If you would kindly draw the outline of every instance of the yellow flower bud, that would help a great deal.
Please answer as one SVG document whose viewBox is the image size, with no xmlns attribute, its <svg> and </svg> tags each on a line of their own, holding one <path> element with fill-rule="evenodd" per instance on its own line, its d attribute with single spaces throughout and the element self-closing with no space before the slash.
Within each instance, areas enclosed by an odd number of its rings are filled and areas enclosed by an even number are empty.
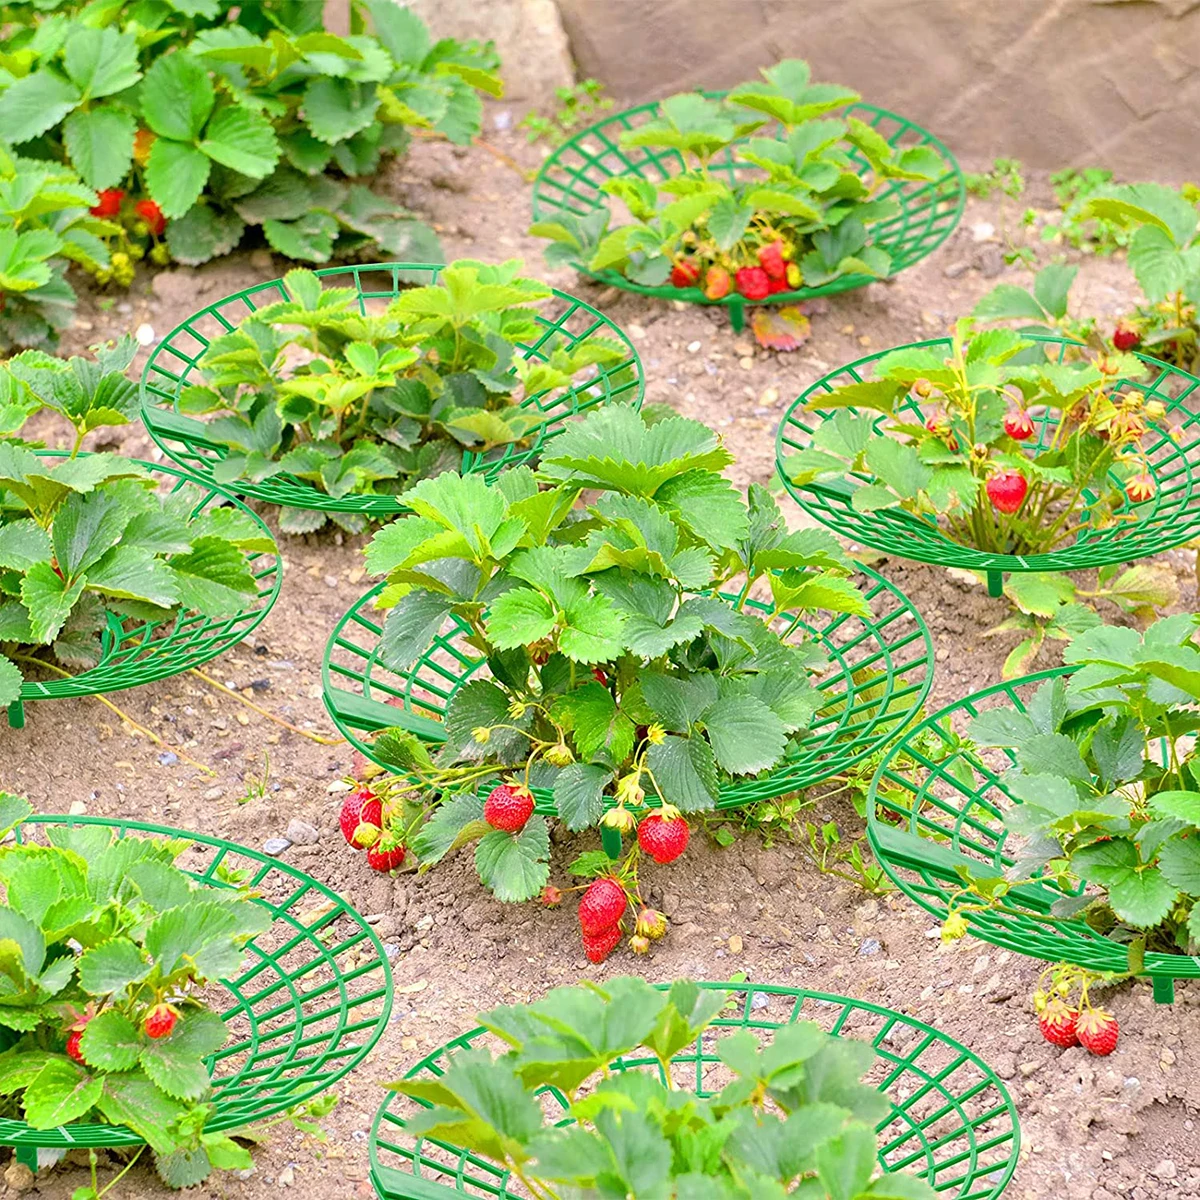
<svg viewBox="0 0 1200 1200">
<path fill-rule="evenodd" d="M 490 727 L 482 726 L 477 726 L 472 731 L 472 738 L 477 744 L 486 745 L 490 740 L 492 731 Z"/>
<path fill-rule="evenodd" d="M 569 747 L 565 743 L 561 742 L 548 748 L 545 752 L 544 756 L 547 762 L 556 767 L 564 767 L 574 762 L 574 757 Z"/>
<path fill-rule="evenodd" d="M 629 833 L 636 825 L 636 820 L 633 815 L 621 807 L 616 807 L 609 810 L 602 819 L 602 824 L 607 827 L 616 829 L 623 833 Z"/>
<path fill-rule="evenodd" d="M 666 741 L 666 730 L 661 724 L 653 723 L 648 727 L 646 736 L 648 741 L 652 744 L 659 745 Z"/>
<path fill-rule="evenodd" d="M 968 931 L 968 921 L 960 914 L 951 912 L 941 926 L 941 938 L 944 944 L 962 938 Z"/>
</svg>

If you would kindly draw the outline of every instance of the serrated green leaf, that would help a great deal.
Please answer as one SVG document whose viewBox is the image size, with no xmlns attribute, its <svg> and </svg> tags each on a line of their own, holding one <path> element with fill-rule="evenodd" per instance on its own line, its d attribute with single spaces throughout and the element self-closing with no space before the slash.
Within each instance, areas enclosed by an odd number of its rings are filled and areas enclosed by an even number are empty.
<svg viewBox="0 0 1200 1200">
<path fill-rule="evenodd" d="M 102 1094 L 96 1105 L 112 1123 L 127 1125 L 143 1137 L 157 1154 L 171 1154 L 177 1147 L 177 1137 L 170 1132 L 170 1125 L 186 1113 L 185 1105 L 169 1097 L 141 1073 L 105 1075 Z"/>
<path fill-rule="evenodd" d="M 3 131 L 5 140 L 14 145 L 26 142 L 53 128 L 79 104 L 81 98 L 78 89 L 67 79 L 54 70 L 43 68 L 23 77 L 10 85 L 0 96 L 0 127 Z"/>
<path fill-rule="evenodd" d="M 535 897 L 545 885 L 549 877 L 549 831 L 544 818 L 535 813 L 518 834 L 510 834 L 497 830 L 484 834 L 476 847 L 475 864 L 482 882 L 503 902 L 521 902 Z"/>
<path fill-rule="evenodd" d="M 764 702 L 750 695 L 721 697 L 704 715 L 703 721 L 718 764 L 731 775 L 753 774 L 774 766 L 782 756 L 787 742 L 787 735 L 783 723 Z"/>
<path fill-rule="evenodd" d="M 501 595 L 493 602 L 486 619 L 486 627 L 489 638 L 498 649 L 512 649 L 546 638 L 556 626 L 556 613 L 550 602 L 543 595 L 532 588 L 522 587 L 511 589 Z"/>
<path fill-rule="evenodd" d="M 21 600 L 28 612 L 36 644 L 48 644 L 59 633 L 88 582 L 86 576 L 80 576 L 68 586 L 47 561 L 32 565 L 21 580 Z"/>
<path fill-rule="evenodd" d="M 216 1013 L 203 1009 L 188 1010 L 181 1015 L 171 1033 L 163 1038 L 147 1040 L 141 1050 L 140 1063 L 147 1076 L 168 1095 L 185 1100 L 198 1100 L 210 1089 L 210 1077 L 203 1060 L 221 1048 L 228 1039 L 228 1032 L 224 1023 Z"/>
<path fill-rule="evenodd" d="M 78 964 L 80 986 L 91 995 L 102 997 L 122 990 L 129 984 L 139 982 L 149 974 L 151 966 L 135 942 L 125 937 L 115 937 L 91 947 L 80 956 Z M 129 1069 L 120 1067 L 106 1066 L 106 1069 Z"/>
<path fill-rule="evenodd" d="M 426 866 L 434 865 L 453 849 L 462 844 L 464 831 L 468 831 L 475 836 L 480 836 L 489 828 L 483 821 L 484 802 L 479 796 L 469 793 L 460 793 L 443 801 L 420 829 L 413 841 L 412 847 L 420 862 Z"/>
<path fill-rule="evenodd" d="M 250 179 L 262 179 L 270 174 L 282 152 L 270 121 L 264 116 L 243 105 L 230 105 L 217 111 L 206 127 L 204 139 L 199 143 L 199 148 L 210 158 Z"/>
<path fill-rule="evenodd" d="M 143 1041 L 134 1023 L 123 1013 L 115 1009 L 110 1009 L 101 1013 L 88 1022 L 80 1042 L 80 1049 L 89 1065 L 106 1072 L 119 1072 L 133 1070 L 137 1065 Z"/>
<path fill-rule="evenodd" d="M 151 197 L 158 203 L 163 214 L 168 220 L 183 217 L 196 204 L 208 180 L 211 167 L 210 159 L 194 146 L 160 137 L 153 143 L 146 169 L 146 181 Z"/>
<path fill-rule="evenodd" d="M 662 742 L 649 746 L 646 762 L 664 803 L 673 805 L 685 812 L 699 811 L 713 808 L 719 796 L 718 776 L 712 747 L 703 738 L 668 735 Z"/>
<path fill-rule="evenodd" d="M 97 190 L 115 187 L 127 176 L 132 160 L 133 142 L 138 123 L 131 113 L 114 105 L 72 111 L 63 124 L 62 133 L 65 147 L 72 163 L 87 184 Z"/>
<path fill-rule="evenodd" d="M 333 250 L 333 243 L 338 231 L 338 222 L 332 215 L 315 210 L 294 221 L 267 220 L 263 222 L 263 232 L 271 246 L 279 253 L 297 260 L 318 263 L 328 262 Z"/>
<path fill-rule="evenodd" d="M 190 554 L 173 556 L 168 562 L 179 586 L 179 603 L 187 609 L 212 617 L 228 616 L 244 608 L 248 599 L 257 593 L 258 586 L 245 555 L 234 545 L 219 537 L 203 536 L 194 538 Z"/>
<path fill-rule="evenodd" d="M 604 811 L 604 791 L 614 777 L 612 772 L 599 765 L 575 762 L 560 770 L 554 782 L 553 794 L 559 817 L 571 831 L 578 831 L 596 825 Z"/>
<path fill-rule="evenodd" d="M 47 1063 L 28 1086 L 23 1097 L 25 1119 L 33 1129 L 52 1129 L 80 1119 L 96 1105 L 103 1089 L 103 1081 L 65 1058 L 56 1058 Z"/>
<path fill-rule="evenodd" d="M 142 113 L 149 127 L 162 138 L 178 143 L 190 143 L 198 138 L 213 109 L 215 101 L 215 92 L 207 70 L 200 61 L 185 52 L 158 56 L 146 73 L 140 88 L 140 100 Z M 177 214 L 181 216 L 187 205 Z"/>
<path fill-rule="evenodd" d="M 121 32 L 111 27 L 98 28 L 83 26 L 77 28 L 67 37 L 64 48 L 64 65 L 68 75 L 81 93 L 82 99 L 91 101 L 130 89 L 141 77 L 138 61 L 138 40 L 132 32 Z"/>
</svg>

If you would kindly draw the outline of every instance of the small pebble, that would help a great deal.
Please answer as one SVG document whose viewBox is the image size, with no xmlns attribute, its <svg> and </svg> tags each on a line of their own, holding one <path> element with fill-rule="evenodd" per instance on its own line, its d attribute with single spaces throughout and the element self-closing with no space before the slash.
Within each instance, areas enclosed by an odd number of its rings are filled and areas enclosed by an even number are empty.
<svg viewBox="0 0 1200 1200">
<path fill-rule="evenodd" d="M 301 845 L 309 845 L 316 844 L 319 840 L 319 831 L 314 825 L 294 817 L 289 823 L 286 830 L 286 837 L 292 844 Z"/>
<path fill-rule="evenodd" d="M 166 767 L 177 765 L 179 761 L 178 755 L 169 751 L 159 754 L 157 760 L 160 765 Z"/>
<path fill-rule="evenodd" d="M 700 350 L 702 345 L 701 341 L 697 340 L 694 340 L 687 345 L 687 351 L 694 354 Z"/>
<path fill-rule="evenodd" d="M 273 857 L 278 856 L 288 849 L 292 844 L 288 838 L 284 837 L 275 837 L 266 840 L 263 845 L 263 850 L 266 855 Z"/>
<path fill-rule="evenodd" d="M 215 786 L 206 790 L 204 794 L 204 799 L 211 801 L 217 800 L 224 796 L 225 792 L 224 788 L 219 786 Z"/>
<path fill-rule="evenodd" d="M 134 335 L 139 344 L 143 346 L 148 346 L 157 341 L 153 327 L 148 324 L 143 323 L 138 326 Z"/>
<path fill-rule="evenodd" d="M 881 949 L 881 945 L 880 941 L 874 938 L 866 938 L 860 944 L 858 951 L 859 956 L 870 956 L 878 954 Z"/>
</svg>

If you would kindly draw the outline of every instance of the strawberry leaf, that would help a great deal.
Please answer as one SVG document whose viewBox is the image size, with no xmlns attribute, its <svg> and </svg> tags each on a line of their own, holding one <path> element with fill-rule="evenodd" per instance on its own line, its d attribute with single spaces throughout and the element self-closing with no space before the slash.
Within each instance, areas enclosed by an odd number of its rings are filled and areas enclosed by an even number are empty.
<svg viewBox="0 0 1200 1200">
<path fill-rule="evenodd" d="M 23 1099 L 26 1122 L 34 1129 L 51 1129 L 78 1120 L 90 1111 L 99 1101 L 104 1085 L 102 1078 L 91 1074 L 66 1058 L 55 1058 L 47 1063 L 27 1087 Z"/>
<path fill-rule="evenodd" d="M 535 813 L 517 835 L 494 830 L 484 835 L 476 846 L 475 863 L 481 880 L 498 899 L 505 902 L 520 902 L 531 899 L 539 893 L 549 879 L 549 831 L 544 818 Z"/>
</svg>

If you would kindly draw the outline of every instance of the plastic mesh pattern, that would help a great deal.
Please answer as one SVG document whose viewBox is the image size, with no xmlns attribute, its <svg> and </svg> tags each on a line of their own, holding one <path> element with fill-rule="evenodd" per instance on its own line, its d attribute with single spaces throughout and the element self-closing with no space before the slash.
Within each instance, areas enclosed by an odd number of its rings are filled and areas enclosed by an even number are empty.
<svg viewBox="0 0 1200 1200">
<path fill-rule="evenodd" d="M 20 840 L 41 840 L 39 827 L 54 825 L 105 825 L 119 835 L 158 835 L 191 842 L 176 863 L 194 879 L 208 887 L 224 889 L 246 884 L 260 894 L 255 902 L 268 909 L 274 920 L 269 930 L 249 942 L 242 974 L 208 988 L 207 1003 L 222 1015 L 229 1031 L 229 1042 L 209 1061 L 215 1111 L 206 1128 L 214 1130 L 232 1129 L 275 1115 L 324 1091 L 361 1063 L 386 1028 L 391 1005 L 391 971 L 380 941 L 365 920 L 340 896 L 296 868 L 253 850 L 216 838 L 138 822 L 48 815 L 33 818 L 18 829 Z M 104 1147 L 141 1145 L 141 1138 L 124 1126 L 76 1123 L 51 1130 L 33 1130 L 22 1121 L 0 1120 L 0 1145 L 24 1147 Z"/>
<path fill-rule="evenodd" d="M 918 715 L 932 681 L 932 644 L 925 623 L 904 594 L 879 575 L 865 570 L 864 592 L 873 611 L 873 621 L 837 614 L 818 629 L 785 614 L 775 626 L 791 640 L 814 638 L 828 656 L 828 666 L 815 682 L 829 696 L 800 747 L 770 774 L 725 783 L 717 807 L 728 808 L 783 795 L 839 773 L 882 747 Z M 369 735 L 388 726 L 402 726 L 432 743 L 445 740 L 441 722 L 456 691 L 470 680 L 489 677 L 486 662 L 465 640 L 469 629 L 456 617 L 449 618 L 427 653 L 407 672 L 391 671 L 378 660 L 383 619 L 372 607 L 383 585 L 366 594 L 337 624 L 327 644 L 323 669 L 324 700 L 330 715 L 344 735 L 369 758 L 374 753 Z M 555 813 L 551 792 L 534 788 L 538 812 Z M 761 612 L 770 610 L 750 599 L 746 605 Z"/>
<path fill-rule="evenodd" d="M 890 1100 L 893 1110 L 878 1126 L 878 1163 L 885 1172 L 907 1171 L 922 1177 L 947 1200 L 990 1200 L 1001 1195 L 1010 1180 L 1018 1158 L 1019 1132 L 1015 1108 L 1003 1084 L 983 1061 L 961 1044 L 914 1018 L 865 1002 L 820 993 L 776 986 L 705 983 L 702 988 L 730 990 L 733 1003 L 698 1040 L 671 1060 L 674 1084 L 707 1097 L 733 1078 L 716 1055 L 720 1038 L 745 1029 L 763 1036 L 798 1020 L 814 1020 L 832 1034 L 870 1041 L 878 1056 L 868 1080 Z M 377 1112 L 370 1143 L 372 1181 L 383 1200 L 432 1200 L 455 1193 L 475 1198 L 529 1198 L 521 1183 L 497 1165 L 451 1144 L 427 1138 L 415 1139 L 405 1134 L 405 1119 L 419 1110 L 418 1103 L 393 1092 Z M 435 1078 L 443 1074 L 451 1054 L 459 1050 L 497 1045 L 486 1031 L 478 1028 L 447 1043 L 414 1067 L 407 1078 Z M 613 1060 L 613 1071 L 647 1070 L 663 1078 L 658 1061 L 643 1052 Z M 565 1120 L 566 1098 L 553 1088 L 540 1093 L 548 1118 Z"/>
<path fill-rule="evenodd" d="M 533 184 L 532 209 L 535 221 L 553 221 L 565 212 L 579 217 L 608 206 L 611 198 L 600 189 L 608 179 L 632 176 L 657 183 L 683 172 L 687 163 L 677 149 L 620 146 L 621 135 L 661 116 L 656 101 L 611 115 L 574 135 L 547 158 Z M 963 175 L 950 151 L 933 135 L 904 118 L 868 104 L 857 103 L 845 109 L 843 115 L 864 121 L 896 148 L 924 146 L 935 150 L 944 163 L 944 172 L 933 181 L 889 180 L 875 198 L 895 200 L 901 208 L 896 216 L 871 224 L 872 243 L 891 255 L 893 275 L 932 252 L 950 235 L 961 217 L 966 197 Z M 698 288 L 681 289 L 665 285 L 651 286 L 635 283 L 614 270 L 591 270 L 577 261 L 570 265 L 581 273 L 609 285 L 648 296 L 741 308 L 758 303 L 780 304 L 858 288 L 874 280 L 865 274 L 845 275 L 823 285 L 775 294 L 764 301 L 750 301 L 735 293 L 713 302 Z M 749 172 L 761 175 L 761 169 L 739 157 L 738 148 L 746 138 L 713 157 L 708 171 L 726 184 L 737 183 Z M 860 177 L 869 173 L 870 165 L 855 149 L 849 155 Z M 768 125 L 754 136 L 770 136 Z M 708 93 L 717 100 L 725 93 Z"/>
<path fill-rule="evenodd" d="M 142 376 L 142 418 L 152 438 L 169 457 L 199 477 L 212 483 L 212 468 L 228 451 L 206 437 L 204 423 L 178 411 L 183 389 L 202 381 L 197 364 L 213 340 L 233 330 L 240 321 L 258 309 L 291 298 L 283 279 L 275 279 L 223 298 L 191 315 L 167 335 L 148 360 Z M 570 389 L 557 389 L 525 399 L 520 406 L 540 412 L 546 418 L 521 442 L 484 455 L 464 453 L 462 471 L 481 472 L 490 479 L 507 467 L 535 460 L 567 419 L 602 403 L 622 402 L 640 405 L 645 386 L 641 362 L 624 332 L 595 308 L 556 289 L 550 303 L 554 315 L 538 315 L 539 333 L 535 341 L 517 347 L 523 358 L 546 361 L 555 348 L 571 349 L 595 337 L 615 338 L 626 346 L 627 354 L 620 363 L 599 366 Z M 407 511 L 401 497 L 383 494 L 351 494 L 335 499 L 304 480 L 284 474 L 257 483 L 241 479 L 223 487 L 244 496 L 289 507 L 326 512 L 354 513 L 376 518 Z M 380 312 L 408 286 L 436 284 L 442 265 L 385 263 L 329 268 L 315 272 L 331 286 L 356 288 L 362 314 Z"/>
<path fill-rule="evenodd" d="M 814 432 L 832 411 L 805 408 L 839 386 L 872 378 L 874 366 L 890 349 L 860 359 L 817 380 L 788 408 L 776 438 L 776 466 L 789 493 L 811 516 L 834 531 L 861 544 L 905 558 L 940 565 L 993 572 L 1066 571 L 1131 561 L 1171 548 L 1200 535 L 1200 423 L 1198 379 L 1172 366 L 1139 355 L 1150 371 L 1145 381 L 1116 380 L 1115 389 L 1134 388 L 1164 404 L 1168 413 L 1161 423 L 1151 423 L 1143 447 L 1157 490 L 1153 499 L 1137 505 L 1125 504 L 1121 511 L 1128 517 L 1107 528 L 1083 529 L 1071 545 L 1042 554 L 1017 555 L 983 552 L 951 540 L 933 520 L 895 508 L 856 512 L 852 502 L 855 489 L 872 481 L 871 475 L 851 473 L 843 479 L 797 486 L 788 479 L 786 461 L 791 454 L 811 447 Z M 1037 433 L 1026 445 L 1034 455 L 1049 444 L 1056 427 L 1053 410 L 1038 416 L 1031 412 Z M 927 415 L 910 393 L 897 409 L 898 419 L 923 423 Z M 1078 344 L 1062 338 L 1039 337 L 1052 361 L 1062 361 L 1068 348 Z M 943 337 L 902 347 L 950 351 L 951 340 Z M 875 424 L 879 430 L 890 418 L 880 414 Z"/>
<path fill-rule="evenodd" d="M 1008 750 L 975 750 L 959 743 L 972 717 L 987 709 L 1012 705 L 1023 713 L 1038 683 L 1070 673 L 1071 668 L 1058 668 L 990 687 L 947 707 L 916 726 L 891 749 L 873 778 L 868 796 L 868 835 L 877 859 L 892 880 L 911 899 L 941 920 L 946 917 L 952 897 L 963 888 L 957 868 L 965 867 L 978 876 L 1000 876 L 1014 861 L 1016 845 L 1010 845 L 1001 814 L 1018 801 L 1005 788 L 1000 777 L 1016 760 Z M 1047 961 L 1068 962 L 1099 972 L 1129 972 L 1128 949 L 1092 930 L 1083 920 L 1053 918 L 1050 906 L 1066 894 L 1052 882 L 1035 881 L 1015 887 L 1005 899 L 1006 912 L 964 912 L 972 934 L 997 946 Z M 1141 974 L 1164 978 L 1200 978 L 1200 958 L 1148 951 Z"/>
<path fill-rule="evenodd" d="M 123 622 L 111 613 L 101 637 L 101 658 L 97 665 L 70 677 L 23 683 L 20 702 L 102 694 L 124 690 L 183 672 L 208 662 L 241 641 L 264 619 L 277 598 L 282 580 L 282 560 L 277 553 L 248 554 L 258 586 L 257 597 L 243 611 L 225 618 L 208 618 L 193 612 L 182 612 L 170 622 Z M 248 514 L 268 537 L 274 536 L 258 518 L 235 500 L 170 466 L 142 463 L 171 495 L 182 490 L 195 497 L 194 517 L 209 507 L 231 505 Z"/>
</svg>

